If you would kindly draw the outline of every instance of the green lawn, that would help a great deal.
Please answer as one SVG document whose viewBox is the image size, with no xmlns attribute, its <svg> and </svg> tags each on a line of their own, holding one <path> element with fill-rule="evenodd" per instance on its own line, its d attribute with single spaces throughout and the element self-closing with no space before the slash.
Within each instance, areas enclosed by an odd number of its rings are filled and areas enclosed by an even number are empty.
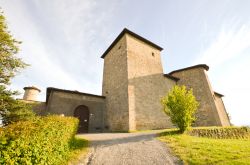
<svg viewBox="0 0 250 165">
<path fill-rule="evenodd" d="M 164 142 L 171 148 L 173 153 L 178 156 L 182 160 L 183 160 L 185 164 L 221 164 L 225 165 L 236 164 L 250 164 L 250 139 L 216 139 L 200 137 L 196 137 L 183 134 L 179 134 L 172 132 L 168 131 L 159 135 L 158 139 Z"/>
</svg>

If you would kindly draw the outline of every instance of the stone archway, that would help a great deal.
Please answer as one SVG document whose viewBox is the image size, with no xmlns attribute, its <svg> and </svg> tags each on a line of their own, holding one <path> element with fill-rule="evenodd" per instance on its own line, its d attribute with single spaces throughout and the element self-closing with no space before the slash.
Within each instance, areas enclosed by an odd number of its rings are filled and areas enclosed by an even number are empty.
<svg viewBox="0 0 250 165">
<path fill-rule="evenodd" d="M 88 107 L 84 105 L 81 105 L 77 107 L 74 111 L 74 117 L 77 117 L 79 120 L 78 133 L 86 133 L 88 132 L 89 120 L 89 111 Z"/>
</svg>

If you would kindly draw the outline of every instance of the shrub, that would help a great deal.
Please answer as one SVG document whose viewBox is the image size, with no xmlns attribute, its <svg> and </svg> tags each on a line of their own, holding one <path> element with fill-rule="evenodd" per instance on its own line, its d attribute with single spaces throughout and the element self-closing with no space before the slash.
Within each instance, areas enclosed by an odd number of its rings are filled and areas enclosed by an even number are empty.
<svg viewBox="0 0 250 165">
<path fill-rule="evenodd" d="M 187 135 L 188 134 L 192 136 L 204 137 L 220 139 L 235 139 L 250 138 L 250 128 L 248 127 L 206 127 L 202 128 L 194 128 L 190 130 L 187 131 Z"/>
<path fill-rule="evenodd" d="M 192 89 L 188 90 L 187 90 L 185 86 L 177 86 L 177 85 L 173 87 L 173 88 L 168 94 L 168 95 L 162 98 L 161 103 L 162 103 L 164 112 L 169 116 L 170 116 L 172 123 L 176 125 L 180 130 L 181 133 L 185 132 L 191 125 L 195 120 L 195 115 L 194 115 L 199 105 L 194 95 L 193 94 Z"/>
<path fill-rule="evenodd" d="M 6 87 L 2 85 L 0 85 L 0 115 L 3 125 L 7 125 L 12 123 L 14 122 L 28 120 L 34 117 L 35 115 L 35 114 L 32 110 L 32 105 L 19 100 L 17 100 L 12 96 L 17 94 L 17 92 L 14 92 L 6 89 Z"/>
<path fill-rule="evenodd" d="M 49 116 L 47 117 L 37 117 L 31 120 L 27 121 L 22 121 L 11 124 L 5 127 L 0 130 L 0 163 L 3 164 L 60 164 L 67 158 L 70 147 L 77 129 L 78 120 L 72 117 Z"/>
</svg>

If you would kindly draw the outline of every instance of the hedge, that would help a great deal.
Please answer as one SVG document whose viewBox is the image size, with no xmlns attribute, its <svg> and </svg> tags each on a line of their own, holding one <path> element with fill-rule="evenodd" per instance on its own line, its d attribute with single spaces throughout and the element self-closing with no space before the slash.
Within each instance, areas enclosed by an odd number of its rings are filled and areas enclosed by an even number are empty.
<svg viewBox="0 0 250 165">
<path fill-rule="evenodd" d="M 192 136 L 205 137 L 211 138 L 224 139 L 241 139 L 250 138 L 250 127 L 206 127 L 202 128 L 193 128 L 187 131 L 187 135 L 188 134 Z"/>
<path fill-rule="evenodd" d="M 74 138 L 77 129 L 78 121 L 76 118 L 70 117 L 62 117 L 53 115 L 55 116 L 37 117 L 29 121 L 17 122 L 8 126 L 4 128 L 0 129 L 0 164 L 60 164 L 66 159 L 68 154 L 70 150 L 70 146 Z"/>
</svg>

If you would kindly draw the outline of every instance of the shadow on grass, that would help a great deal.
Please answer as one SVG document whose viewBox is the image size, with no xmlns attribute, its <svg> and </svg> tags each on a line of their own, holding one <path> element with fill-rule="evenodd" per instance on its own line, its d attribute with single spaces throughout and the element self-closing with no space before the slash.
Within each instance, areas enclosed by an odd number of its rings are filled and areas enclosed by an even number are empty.
<svg viewBox="0 0 250 165">
<path fill-rule="evenodd" d="M 175 129 L 170 129 L 168 130 L 167 130 L 158 134 L 159 137 L 162 136 L 177 135 L 183 134 L 179 131 L 181 130 Z"/>
<path fill-rule="evenodd" d="M 88 147 L 88 142 L 89 144 L 88 140 L 80 138 L 76 138 L 76 137 L 71 141 L 70 145 L 70 149 L 73 150 L 80 150 Z"/>
<path fill-rule="evenodd" d="M 85 161 L 85 158 L 88 152 L 89 141 L 85 139 L 74 137 L 72 141 L 71 141 L 69 145 L 70 145 L 70 152 L 68 156 L 69 156 L 68 160 L 65 163 L 65 165 L 68 164 L 66 165 L 71 165 L 80 164 Z"/>
</svg>

